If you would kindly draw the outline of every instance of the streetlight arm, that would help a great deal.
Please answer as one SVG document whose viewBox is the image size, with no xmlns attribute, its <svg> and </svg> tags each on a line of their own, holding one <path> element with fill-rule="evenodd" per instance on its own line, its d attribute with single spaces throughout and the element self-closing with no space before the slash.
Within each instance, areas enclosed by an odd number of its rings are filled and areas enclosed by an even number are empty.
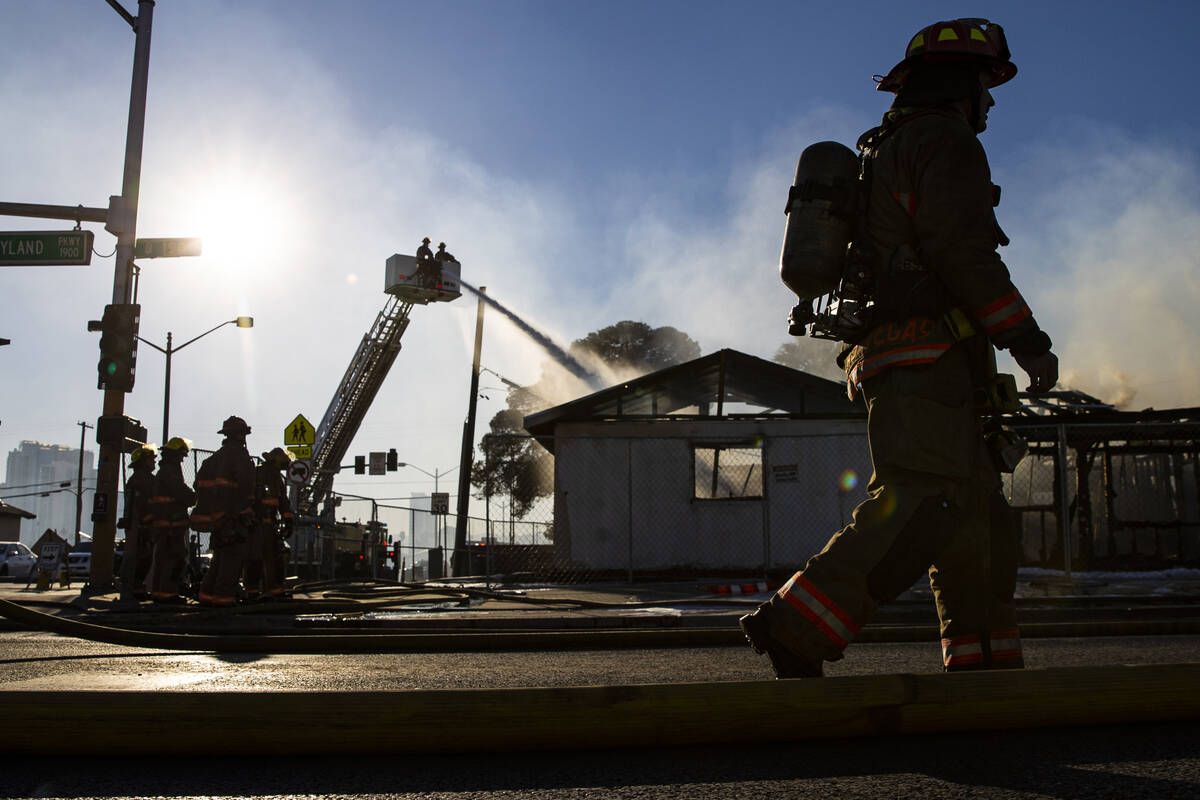
<svg viewBox="0 0 1200 800">
<path fill-rule="evenodd" d="M 177 351 L 205 336 L 226 325 L 237 323 L 237 319 L 225 321 L 181 344 L 172 348 L 174 352 Z"/>
<path fill-rule="evenodd" d="M 135 337 L 141 342 L 157 350 L 162 353 L 167 354 L 168 352 L 167 350 L 145 339 L 139 335 Z"/>
</svg>

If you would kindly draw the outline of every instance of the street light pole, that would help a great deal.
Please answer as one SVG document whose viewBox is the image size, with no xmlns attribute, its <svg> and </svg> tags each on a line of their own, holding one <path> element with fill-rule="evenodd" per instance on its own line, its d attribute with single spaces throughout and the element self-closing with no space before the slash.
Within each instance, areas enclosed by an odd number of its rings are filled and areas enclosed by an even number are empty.
<svg viewBox="0 0 1200 800">
<path fill-rule="evenodd" d="M 86 439 L 86 430 L 92 426 L 83 421 L 77 423 L 81 428 L 81 442 L 78 466 L 76 493 L 76 508 L 74 544 L 77 548 L 80 543 L 80 530 L 82 514 L 82 494 L 83 490 L 82 483 L 83 479 L 84 457 L 84 450 Z"/>
<path fill-rule="evenodd" d="M 234 319 L 224 321 L 206 331 L 176 347 L 172 346 L 173 334 L 168 330 L 165 349 L 139 336 L 138 340 L 166 355 L 165 373 L 163 427 L 162 443 L 165 444 L 169 438 L 169 419 L 172 355 L 179 350 L 226 325 L 235 324 L 240 328 L 253 328 L 253 318 L 248 316 L 240 316 Z"/>
<path fill-rule="evenodd" d="M 434 479 L 435 486 L 434 491 L 435 495 L 439 490 L 439 477 L 448 475 L 460 467 L 453 467 L 446 471 L 442 472 L 437 468 L 431 473 L 413 464 L 404 462 L 398 462 L 396 467 L 411 467 Z M 435 520 L 434 530 L 435 534 L 435 546 L 440 546 L 441 542 L 445 537 L 445 533 L 444 529 L 439 532 L 439 526 Z"/>
</svg>

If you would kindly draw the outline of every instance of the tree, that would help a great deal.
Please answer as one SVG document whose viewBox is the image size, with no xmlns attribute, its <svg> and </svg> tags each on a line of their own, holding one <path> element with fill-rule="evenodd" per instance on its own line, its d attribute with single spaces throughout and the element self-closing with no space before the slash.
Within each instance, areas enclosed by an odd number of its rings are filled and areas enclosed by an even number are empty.
<svg viewBox="0 0 1200 800">
<path fill-rule="evenodd" d="M 844 371 L 836 364 L 836 358 L 840 345 L 835 342 L 807 337 L 798 337 L 782 344 L 777 350 L 773 358 L 775 362 L 803 371 L 816 376 L 838 381 L 844 380 Z"/>
<path fill-rule="evenodd" d="M 530 437 L 523 427 L 524 416 L 547 406 L 545 397 L 553 395 L 547 388 L 547 379 L 544 374 L 540 381 L 528 387 L 509 388 L 507 408 L 497 413 L 490 422 L 491 434 L 484 436 L 481 444 L 482 456 L 472 467 L 471 484 L 484 496 L 510 494 L 513 516 L 520 518 L 526 515 L 539 498 L 547 496 L 553 491 L 553 457 Z M 690 336 L 670 326 L 652 328 L 645 323 L 625 320 L 593 332 L 573 342 L 569 349 L 571 354 L 584 360 L 597 359 L 611 366 L 643 373 L 660 369 L 700 357 L 700 346 Z"/>
<path fill-rule="evenodd" d="M 584 357 L 592 356 L 609 365 L 631 368 L 641 371 L 654 371 L 700 357 L 700 347 L 691 337 L 675 328 L 668 326 L 652 328 L 645 323 L 625 320 L 588 334 L 571 345 L 571 354 Z"/>
<path fill-rule="evenodd" d="M 503 493 L 509 495 L 513 517 L 523 518 L 539 498 L 551 494 L 553 486 L 553 460 L 551 455 L 528 435 L 522 426 L 525 411 L 510 407 L 497 413 L 490 422 L 491 433 L 483 437 L 481 444 L 482 457 L 472 465 L 471 482 L 484 498 Z M 527 391 L 523 389 L 510 391 L 510 403 L 514 401 L 512 395 Z"/>
</svg>

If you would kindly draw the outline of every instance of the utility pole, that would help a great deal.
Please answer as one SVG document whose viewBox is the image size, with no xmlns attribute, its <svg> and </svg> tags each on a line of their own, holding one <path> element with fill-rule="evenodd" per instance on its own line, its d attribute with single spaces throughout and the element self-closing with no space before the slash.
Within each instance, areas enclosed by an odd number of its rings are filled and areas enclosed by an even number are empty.
<svg viewBox="0 0 1200 800">
<path fill-rule="evenodd" d="M 132 297 L 132 280 L 144 131 L 150 48 L 154 0 L 139 0 L 137 17 L 133 18 L 114 0 L 108 2 L 136 32 L 122 189 L 122 195 L 111 199 L 105 228 L 117 237 L 112 304 L 130 304 Z M 101 443 L 97 481 L 98 506 L 94 515 L 93 546 L 90 581 L 94 592 L 107 592 L 112 588 L 116 519 L 116 498 L 120 475 L 121 448 L 119 443 Z M 109 388 L 104 391 L 102 415 L 118 417 L 124 416 L 125 391 Z"/>
<path fill-rule="evenodd" d="M 486 287 L 480 286 L 478 292 L 478 302 L 468 411 L 463 431 L 456 515 L 456 532 L 454 550 L 452 557 L 452 575 L 456 577 L 468 574 L 470 567 L 470 556 L 467 545 L 467 530 L 470 494 L 470 476 L 473 457 L 473 444 L 479 383 L 484 307 L 484 295 Z"/>
<path fill-rule="evenodd" d="M 74 544 L 77 547 L 80 543 L 80 530 L 82 515 L 82 497 L 83 487 L 82 487 L 84 464 L 84 449 L 86 441 L 86 429 L 94 427 L 83 421 L 77 423 L 81 428 L 81 440 L 78 467 L 76 491 L 76 510 Z"/>
</svg>

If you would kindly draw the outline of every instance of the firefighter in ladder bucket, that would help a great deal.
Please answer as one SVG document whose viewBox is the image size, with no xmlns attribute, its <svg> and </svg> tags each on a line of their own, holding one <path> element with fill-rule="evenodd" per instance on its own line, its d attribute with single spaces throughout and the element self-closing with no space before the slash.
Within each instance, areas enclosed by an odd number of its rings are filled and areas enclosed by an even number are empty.
<svg viewBox="0 0 1200 800">
<path fill-rule="evenodd" d="M 864 398 L 874 476 L 851 521 L 768 601 L 739 622 L 753 648 L 769 657 L 778 678 L 821 676 L 823 662 L 836 660 L 881 603 L 890 602 L 927 572 L 939 613 L 944 670 L 1022 668 L 1023 658 L 1013 599 L 1018 561 L 1017 523 L 1000 490 L 1000 470 L 1011 470 L 1024 453 L 1023 443 L 1009 430 L 987 424 L 989 415 L 1017 409 L 1014 376 L 997 375 L 994 348 L 1007 349 L 1030 378 L 1030 391 L 1049 391 L 1057 381 L 1059 362 L 995 249 L 1008 243 L 992 211 L 999 198 L 978 133 L 985 131 L 993 89 L 1016 75 L 1002 28 L 983 19 L 960 19 L 927 26 L 910 39 L 904 58 L 877 86 L 896 95 L 881 124 L 859 138 L 860 157 L 835 142 L 815 145 L 804 152 L 790 196 L 780 276 L 802 298 L 792 315 L 792 331 L 843 341 L 838 361 L 845 368 L 850 396 Z"/>
</svg>

